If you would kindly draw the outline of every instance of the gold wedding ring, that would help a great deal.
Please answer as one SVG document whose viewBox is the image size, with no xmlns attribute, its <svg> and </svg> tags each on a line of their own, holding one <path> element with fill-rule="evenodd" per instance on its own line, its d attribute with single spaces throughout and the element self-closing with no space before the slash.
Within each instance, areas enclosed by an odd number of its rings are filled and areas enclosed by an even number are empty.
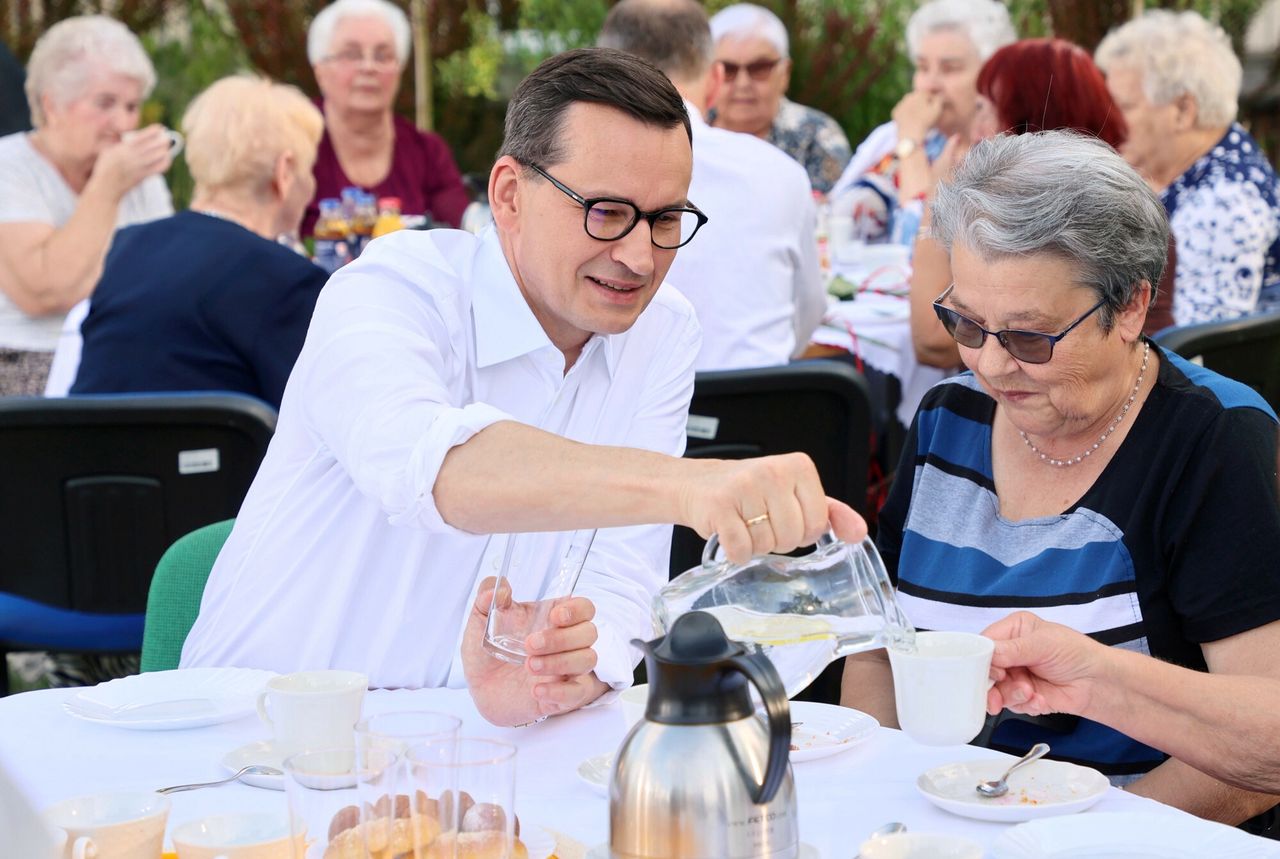
<svg viewBox="0 0 1280 859">
<path fill-rule="evenodd" d="M 745 525 L 749 527 L 766 521 L 770 518 L 768 513 L 766 512 L 756 516 L 745 519 Z"/>
</svg>

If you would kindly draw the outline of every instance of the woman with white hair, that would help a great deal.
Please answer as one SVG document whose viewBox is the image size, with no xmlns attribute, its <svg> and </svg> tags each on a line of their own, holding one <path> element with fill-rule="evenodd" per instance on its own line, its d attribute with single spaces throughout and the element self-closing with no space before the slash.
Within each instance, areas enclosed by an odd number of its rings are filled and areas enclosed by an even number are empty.
<svg viewBox="0 0 1280 859">
<path fill-rule="evenodd" d="M 1173 301 L 1174 322 L 1183 325 L 1235 318 L 1260 311 L 1280 309 L 1280 181 L 1255 140 L 1235 121 L 1242 71 L 1226 33 L 1194 12 L 1151 11 L 1108 34 L 1096 51 L 1096 61 L 1106 73 L 1108 86 L 1129 127 L 1129 138 L 1120 151 L 1160 195 L 1169 214 L 1177 245 L 1178 263 Z"/>
<path fill-rule="evenodd" d="M 278 235 L 295 233 L 315 186 L 311 173 L 324 122 L 317 108 L 296 88 L 249 76 L 233 76 L 214 83 L 192 102 L 181 121 L 195 190 L 189 211 L 119 231 L 80 331 L 84 340 L 72 394 L 177 391 L 232 391 L 253 395 L 279 408 L 285 384 L 303 343 L 317 297 L 327 278 L 324 271 L 276 240 Z"/>
<path fill-rule="evenodd" d="M 63 320 L 69 309 L 92 293 L 116 228 L 161 217 L 173 211 L 162 175 L 171 163 L 170 142 L 163 127 L 154 125 L 137 132 L 141 104 L 155 84 L 155 72 L 139 41 L 124 25 L 103 15 L 68 18 L 52 26 L 36 43 L 29 62 L 25 87 L 35 130 L 0 137 L 0 395 L 37 395 L 42 393 Z"/>
<path fill-rule="evenodd" d="M 975 144 L 935 196 L 931 231 L 950 256 L 953 282 L 933 306 L 969 371 L 931 388 L 917 412 L 889 498 L 881 511 L 877 543 L 905 611 L 920 628 L 980 632 L 1004 614 L 1023 607 L 1105 643 L 1199 671 L 1280 678 L 1280 578 L 1275 574 L 1280 545 L 1276 415 L 1257 392 L 1161 349 L 1141 333 L 1152 291 L 1164 269 L 1169 226 L 1162 205 L 1140 176 L 1105 142 L 1069 130 L 995 136 Z M 990 746 L 1019 755 L 1039 740 L 1051 744 L 1054 756 L 1091 765 L 1131 792 L 1234 825 L 1274 805 L 1277 798 L 1234 789 L 1141 741 L 1099 723 L 1082 719 L 1055 726 L 1003 720 L 992 732 Z M 843 702 L 896 726 L 889 662 L 881 651 L 846 660 Z"/>
<path fill-rule="evenodd" d="M 819 110 L 792 102 L 785 97 L 791 74 L 788 34 L 782 21 L 770 10 L 750 3 L 739 3 L 727 7 L 710 18 L 710 25 L 715 46 L 715 59 L 724 69 L 724 82 L 714 103 L 709 120 L 713 126 L 757 136 L 777 146 L 806 168 L 813 190 L 824 193 L 829 191 L 848 161 L 851 149 L 846 135 L 834 119 Z"/>
<path fill-rule="evenodd" d="M 410 49 L 410 26 L 403 10 L 387 0 L 337 0 L 317 14 L 308 32 L 308 54 L 322 97 L 325 128 L 315 165 L 316 195 L 304 218 L 303 235 L 311 235 L 317 218 L 319 199 L 338 197 L 343 189 L 353 185 L 379 197 L 399 197 L 403 214 L 428 215 L 433 222 L 457 226 L 470 200 L 449 147 L 437 134 L 420 131 L 409 121 L 394 114 L 393 106 Z"/>
<path fill-rule="evenodd" d="M 1000 48 L 1017 39 L 1005 5 L 995 0 L 930 0 L 911 15 L 906 32 L 907 49 L 914 68 L 913 87 L 893 109 L 891 121 L 875 129 L 859 147 L 831 194 L 842 213 L 853 214 L 855 232 L 866 241 L 887 241 L 910 246 L 923 215 L 923 204 L 936 180 L 932 166 L 950 139 L 958 150 L 968 144 L 968 131 L 976 110 L 977 76 L 984 62 Z"/>
</svg>

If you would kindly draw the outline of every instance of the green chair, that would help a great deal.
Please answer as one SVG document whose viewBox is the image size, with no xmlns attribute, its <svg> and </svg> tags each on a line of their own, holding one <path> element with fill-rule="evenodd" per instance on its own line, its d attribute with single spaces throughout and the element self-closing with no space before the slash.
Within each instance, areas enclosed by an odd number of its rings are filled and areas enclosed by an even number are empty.
<svg viewBox="0 0 1280 859">
<path fill-rule="evenodd" d="M 231 531 L 235 520 L 231 519 L 202 527 L 185 535 L 172 544 L 159 560 L 148 592 L 141 657 L 141 671 L 157 671 L 177 668 L 184 642 L 198 614 L 204 588 L 214 562 Z"/>
</svg>

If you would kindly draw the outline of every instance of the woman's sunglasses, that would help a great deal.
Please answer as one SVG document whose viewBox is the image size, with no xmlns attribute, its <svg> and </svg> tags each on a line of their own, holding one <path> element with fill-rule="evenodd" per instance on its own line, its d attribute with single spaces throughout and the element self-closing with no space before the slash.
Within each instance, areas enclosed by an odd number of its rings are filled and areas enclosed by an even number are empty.
<svg viewBox="0 0 1280 859">
<path fill-rule="evenodd" d="M 976 322 L 941 303 L 954 289 L 953 283 L 933 302 L 934 311 L 947 332 L 958 343 L 967 348 L 978 349 L 982 347 L 988 335 L 994 336 L 1010 355 L 1022 363 L 1035 364 L 1045 364 L 1052 358 L 1054 345 L 1105 304 L 1106 300 L 1101 300 L 1059 334 L 1053 335 L 1037 332 L 1009 329 L 998 331 L 989 331 Z"/>
</svg>

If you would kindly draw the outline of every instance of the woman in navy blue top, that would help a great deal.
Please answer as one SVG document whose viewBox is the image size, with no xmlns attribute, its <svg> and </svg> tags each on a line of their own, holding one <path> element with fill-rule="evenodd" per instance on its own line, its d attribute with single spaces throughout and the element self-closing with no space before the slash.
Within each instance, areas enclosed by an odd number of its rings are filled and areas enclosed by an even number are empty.
<svg viewBox="0 0 1280 859">
<path fill-rule="evenodd" d="M 327 276 L 322 270 L 275 239 L 282 234 L 295 233 L 314 186 L 311 171 L 323 124 L 317 109 L 295 88 L 249 77 L 231 77 L 216 83 L 194 101 L 183 119 L 188 163 L 197 184 L 190 211 L 121 231 L 113 243 L 81 329 L 83 344 L 72 393 L 171 391 L 232 391 L 255 395 L 278 408 L 289 373 L 302 346 L 315 302 Z"/>
</svg>

